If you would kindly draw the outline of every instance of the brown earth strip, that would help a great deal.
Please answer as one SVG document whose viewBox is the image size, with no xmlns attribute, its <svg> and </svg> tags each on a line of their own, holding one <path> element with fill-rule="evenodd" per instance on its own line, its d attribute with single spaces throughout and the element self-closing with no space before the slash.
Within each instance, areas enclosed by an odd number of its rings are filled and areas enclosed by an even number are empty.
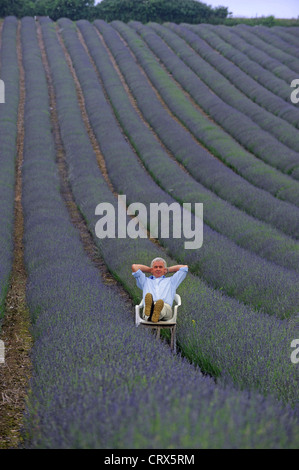
<svg viewBox="0 0 299 470">
<path fill-rule="evenodd" d="M 1 338 L 5 346 L 5 363 L 0 365 L 0 449 L 16 448 L 22 445 L 21 430 L 27 392 L 32 369 L 30 353 L 33 342 L 30 332 L 30 316 L 26 301 L 26 283 L 27 277 L 24 262 L 23 249 L 23 233 L 24 229 L 22 205 L 22 175 L 21 170 L 23 158 L 24 123 L 24 111 L 25 93 L 24 72 L 22 64 L 22 56 L 20 38 L 20 22 L 18 23 L 17 46 L 20 76 L 20 96 L 17 127 L 18 127 L 16 169 L 15 202 L 14 251 L 14 258 L 9 289 L 6 300 L 4 320 L 2 326 Z"/>
</svg>

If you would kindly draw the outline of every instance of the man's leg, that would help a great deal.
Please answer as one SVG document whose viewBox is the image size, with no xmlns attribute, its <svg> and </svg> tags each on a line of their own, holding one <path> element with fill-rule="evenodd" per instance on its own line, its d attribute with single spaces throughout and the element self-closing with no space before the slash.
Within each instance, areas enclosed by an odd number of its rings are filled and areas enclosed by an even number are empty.
<svg viewBox="0 0 299 470">
<path fill-rule="evenodd" d="M 154 306 L 152 316 L 151 314 L 150 321 L 151 321 L 155 323 L 159 321 L 160 315 L 162 310 L 164 306 L 164 301 L 160 299 L 155 302 L 154 301 Z"/>
<path fill-rule="evenodd" d="M 163 300 L 160 299 L 155 302 L 154 301 L 154 306 L 153 313 L 150 319 L 153 322 L 157 322 L 160 320 L 165 320 L 163 321 L 169 320 L 173 317 L 172 312 L 171 306 L 163 301 Z"/>
<path fill-rule="evenodd" d="M 164 306 L 160 314 L 160 316 L 159 320 L 167 321 L 172 319 L 173 315 L 173 313 L 172 309 L 170 305 L 164 302 Z"/>
</svg>

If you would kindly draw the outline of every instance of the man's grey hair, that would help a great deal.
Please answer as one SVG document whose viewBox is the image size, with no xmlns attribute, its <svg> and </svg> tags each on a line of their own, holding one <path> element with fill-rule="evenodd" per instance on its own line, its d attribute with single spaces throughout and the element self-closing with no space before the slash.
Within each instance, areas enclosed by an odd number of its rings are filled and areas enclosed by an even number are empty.
<svg viewBox="0 0 299 470">
<path fill-rule="evenodd" d="M 151 267 L 153 267 L 153 264 L 158 261 L 162 261 L 164 264 L 165 268 L 167 268 L 167 262 L 162 258 L 158 257 L 154 259 L 151 261 Z"/>
</svg>

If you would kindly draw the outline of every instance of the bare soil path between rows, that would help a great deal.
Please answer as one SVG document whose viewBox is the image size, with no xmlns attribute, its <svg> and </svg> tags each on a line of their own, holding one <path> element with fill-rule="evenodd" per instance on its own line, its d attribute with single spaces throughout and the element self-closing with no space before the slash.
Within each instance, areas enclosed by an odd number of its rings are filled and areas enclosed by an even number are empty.
<svg viewBox="0 0 299 470">
<path fill-rule="evenodd" d="M 18 23 L 17 48 L 20 78 L 19 83 L 19 103 L 17 127 L 18 132 L 17 137 L 16 175 L 15 192 L 14 258 L 9 289 L 6 300 L 4 318 L 1 331 L 1 339 L 4 343 L 5 349 L 5 362 L 0 365 L 0 449 L 19 447 L 21 443 L 21 430 L 27 392 L 32 369 L 30 353 L 33 341 L 30 331 L 30 316 L 26 302 L 26 282 L 27 278 L 24 260 L 23 232 L 24 230 L 22 205 L 21 201 L 22 195 L 22 177 L 21 170 L 23 159 L 24 119 L 25 86 L 20 37 L 20 22 Z"/>
</svg>

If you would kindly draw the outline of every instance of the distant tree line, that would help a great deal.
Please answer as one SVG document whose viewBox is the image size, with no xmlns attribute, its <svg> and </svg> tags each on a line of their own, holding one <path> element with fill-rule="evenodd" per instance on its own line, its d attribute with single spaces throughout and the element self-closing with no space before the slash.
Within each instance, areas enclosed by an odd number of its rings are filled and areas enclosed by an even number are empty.
<svg viewBox="0 0 299 470">
<path fill-rule="evenodd" d="M 117 19 L 124 22 L 135 20 L 144 23 L 151 21 L 161 23 L 169 21 L 176 23 L 194 23 L 209 22 L 209 20 L 222 19 L 228 17 L 228 8 L 222 7 L 213 8 L 201 2 L 194 0 L 107 0 L 103 0 L 98 6 L 101 17 L 105 20 L 109 22 Z"/>
<path fill-rule="evenodd" d="M 92 15 L 96 7 L 94 4 L 94 0 L 1 0 L 0 7 L 0 17 L 3 17 L 13 15 L 19 18 L 26 16 L 49 16 L 54 20 L 64 17 L 74 20 L 83 19 L 92 19 Z"/>
<path fill-rule="evenodd" d="M 0 18 L 11 15 L 13 15 L 19 18 L 26 16 L 48 16 L 55 21 L 60 18 L 65 17 L 75 21 L 81 19 L 86 19 L 90 21 L 100 18 L 108 22 L 115 20 L 126 22 L 134 20 L 146 23 L 150 21 L 160 23 L 168 22 L 196 24 L 201 23 L 224 24 L 228 26 L 244 23 L 252 26 L 260 24 L 270 27 L 273 26 L 299 26 L 299 19 L 277 19 L 272 15 L 267 17 L 253 18 L 232 18 L 230 13 L 227 7 L 221 6 L 214 8 L 206 4 L 196 0 L 103 0 L 95 6 L 95 0 L 0 0 Z"/>
<path fill-rule="evenodd" d="M 183 22 L 188 23 L 213 23 L 222 22 L 229 14 L 227 7 L 221 6 L 214 8 L 196 0 L 104 0 L 96 5 L 94 0 L 1 0 L 0 7 L 0 17 L 12 15 L 17 17 L 32 16 L 48 16 L 55 21 L 60 18 L 65 17 L 75 21 L 79 19 L 86 19 L 92 21 L 95 19 L 100 18 L 108 22 L 115 20 L 126 22 L 134 20 L 146 23 L 150 21 L 161 23 L 169 21 L 175 23 L 179 23 Z"/>
</svg>

